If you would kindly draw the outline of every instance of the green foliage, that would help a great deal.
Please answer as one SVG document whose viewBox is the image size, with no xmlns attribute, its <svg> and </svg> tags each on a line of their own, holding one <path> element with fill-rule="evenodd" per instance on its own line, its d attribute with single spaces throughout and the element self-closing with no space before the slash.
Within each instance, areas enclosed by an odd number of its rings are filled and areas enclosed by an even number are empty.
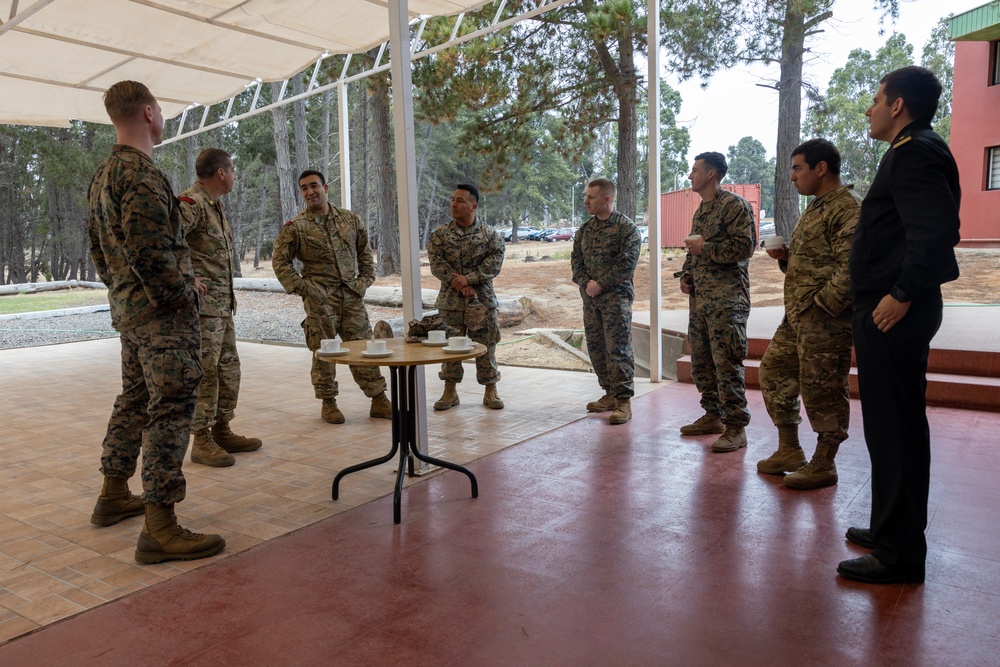
<svg viewBox="0 0 1000 667">
<path fill-rule="evenodd" d="M 954 14 L 949 14 L 936 24 L 922 52 L 921 65 L 931 70 L 941 82 L 943 90 L 938 111 L 933 122 L 934 130 L 947 142 L 950 137 L 950 129 L 954 67 L 955 43 L 949 39 L 949 21 Z"/>
<path fill-rule="evenodd" d="M 886 148 L 885 144 L 868 136 L 869 126 L 865 114 L 879 85 L 879 80 L 890 71 L 913 63 L 913 48 L 901 33 L 890 37 L 874 55 L 863 49 L 852 50 L 844 66 L 834 71 L 825 95 L 808 110 L 805 125 L 810 136 L 822 136 L 835 144 L 842 155 L 842 180 L 854 184 L 860 194 L 864 194 L 870 186 Z"/>
<path fill-rule="evenodd" d="M 727 160 L 729 167 L 725 182 L 732 183 L 761 184 L 761 208 L 769 213 L 773 211 L 775 176 L 775 158 L 768 159 L 764 145 L 752 137 L 748 136 L 740 139 L 737 145 L 729 146 Z"/>
</svg>

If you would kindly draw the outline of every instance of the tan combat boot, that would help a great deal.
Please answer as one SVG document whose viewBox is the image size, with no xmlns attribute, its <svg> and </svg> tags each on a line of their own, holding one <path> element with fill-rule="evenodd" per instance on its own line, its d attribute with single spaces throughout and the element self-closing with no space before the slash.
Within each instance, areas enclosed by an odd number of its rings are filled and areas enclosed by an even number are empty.
<svg viewBox="0 0 1000 667">
<path fill-rule="evenodd" d="M 194 560 L 215 555 L 225 547 L 225 540 L 219 535 L 194 533 L 181 527 L 177 523 L 173 505 L 162 505 L 145 503 L 145 523 L 139 537 L 135 553 L 135 560 L 140 563 L 149 564 L 172 560 Z"/>
<path fill-rule="evenodd" d="M 434 405 L 434 410 L 439 411 L 447 410 L 451 407 L 456 406 L 460 403 L 456 388 L 456 384 L 453 382 L 446 381 L 444 391 L 441 397 Z"/>
<path fill-rule="evenodd" d="M 335 398 L 329 398 L 325 399 L 322 399 L 322 408 L 321 413 L 322 419 L 328 423 L 335 424 L 340 424 L 345 423 L 345 417 L 338 407 Z"/>
<path fill-rule="evenodd" d="M 747 446 L 747 439 L 744 427 L 726 426 L 723 434 L 712 444 L 712 452 L 732 452 Z"/>
<path fill-rule="evenodd" d="M 834 460 L 839 448 L 839 443 L 833 444 L 824 441 L 824 437 L 820 435 L 815 452 L 810 462 L 800 469 L 785 476 L 784 483 L 786 487 L 802 490 L 812 490 L 838 484 L 838 474 Z"/>
<path fill-rule="evenodd" d="M 391 405 L 385 394 L 384 391 L 372 397 L 370 411 L 370 417 L 373 418 L 392 419 L 392 412 Z"/>
<path fill-rule="evenodd" d="M 91 523 L 100 526 L 109 526 L 115 524 L 124 519 L 144 513 L 145 509 L 143 501 L 137 496 L 130 493 L 127 479 L 109 477 L 105 476 L 102 489 L 91 517 Z"/>
<path fill-rule="evenodd" d="M 487 385 L 485 389 L 483 404 L 491 409 L 498 410 L 504 408 L 504 404 L 501 398 L 500 398 L 495 384 L 493 385 Z"/>
<path fill-rule="evenodd" d="M 765 474 L 779 474 L 795 471 L 806 465 L 807 461 L 799 443 L 797 425 L 783 425 L 778 427 L 778 449 L 768 458 L 757 462 L 757 471 Z"/>
<path fill-rule="evenodd" d="M 589 402 L 586 407 L 588 411 L 598 413 L 610 411 L 614 410 L 616 406 L 616 399 L 608 394 L 605 394 L 602 398 L 596 401 Z"/>
<path fill-rule="evenodd" d="M 262 441 L 257 438 L 249 438 L 235 434 L 231 429 L 228 422 L 218 421 L 213 426 L 211 430 L 212 437 L 216 444 L 226 452 L 233 453 L 254 451 L 262 447 Z"/>
<path fill-rule="evenodd" d="M 225 467 L 232 466 L 235 462 L 235 458 L 216 443 L 210 430 L 206 428 L 194 432 L 194 443 L 191 452 L 191 462 L 213 467 Z"/>
<path fill-rule="evenodd" d="M 719 415 L 707 414 L 707 413 L 692 423 L 680 427 L 680 433 L 683 435 L 698 435 L 724 433 L 725 428 Z"/>
<path fill-rule="evenodd" d="M 613 425 L 618 425 L 627 423 L 632 417 L 630 398 L 624 398 L 620 399 L 616 399 L 616 405 L 609 418 L 609 423 Z"/>
</svg>

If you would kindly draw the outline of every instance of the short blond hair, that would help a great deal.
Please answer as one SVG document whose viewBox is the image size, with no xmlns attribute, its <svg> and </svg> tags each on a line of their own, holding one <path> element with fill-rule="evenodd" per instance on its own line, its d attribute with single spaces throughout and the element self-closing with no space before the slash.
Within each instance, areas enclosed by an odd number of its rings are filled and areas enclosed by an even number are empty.
<svg viewBox="0 0 1000 667">
<path fill-rule="evenodd" d="M 602 195 L 609 196 L 614 199 L 616 192 L 616 188 L 614 184 L 611 180 L 604 178 L 597 178 L 590 181 L 587 185 L 588 189 L 595 187 L 599 189 Z"/>
<path fill-rule="evenodd" d="M 156 103 L 156 99 L 145 85 L 139 82 L 125 80 L 112 85 L 105 93 L 103 97 L 105 108 L 112 122 L 116 122 L 133 118 L 146 106 L 151 106 Z"/>
</svg>

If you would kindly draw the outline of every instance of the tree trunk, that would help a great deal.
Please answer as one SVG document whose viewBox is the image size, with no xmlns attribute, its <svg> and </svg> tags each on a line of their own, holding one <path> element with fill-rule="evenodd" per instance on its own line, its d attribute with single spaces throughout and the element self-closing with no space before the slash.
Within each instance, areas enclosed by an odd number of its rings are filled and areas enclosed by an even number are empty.
<svg viewBox="0 0 1000 667">
<path fill-rule="evenodd" d="M 371 125 L 375 187 L 374 227 L 378 251 L 377 255 L 376 276 L 381 277 L 400 274 L 400 257 L 396 178 L 391 141 L 389 90 L 388 81 L 384 75 L 370 77 L 368 85 L 372 121 Z"/>
<path fill-rule="evenodd" d="M 636 114 L 638 80 L 634 62 L 634 43 L 631 36 L 619 39 L 619 77 L 614 88 L 619 105 L 617 170 L 618 174 L 616 209 L 631 220 L 635 221 L 637 195 L 636 191 L 637 179 L 637 112 Z"/>
<path fill-rule="evenodd" d="M 278 194 L 283 220 L 289 220 L 297 215 L 299 208 L 296 194 L 297 190 L 290 152 L 287 122 L 285 107 L 274 107 L 271 111 L 273 123 L 273 132 L 276 154 L 276 166 L 278 174 L 279 190 Z M 272 99 L 277 100 L 281 87 L 280 83 L 271 83 Z"/>
<path fill-rule="evenodd" d="M 262 176 L 261 180 L 262 186 L 260 196 L 260 210 L 258 216 L 256 241 L 255 243 L 253 265 L 255 269 L 259 268 L 261 255 L 261 247 L 263 240 L 263 233 L 265 225 L 265 217 L 267 198 L 267 187 L 268 179 L 267 174 L 268 170 L 266 166 L 262 168 Z"/>
<path fill-rule="evenodd" d="M 295 101 L 292 105 L 293 115 L 293 126 L 295 145 L 295 162 L 296 168 L 295 177 L 310 167 L 306 111 L 306 103 L 304 99 Z M 291 79 L 293 95 L 297 95 L 305 92 L 305 84 L 301 75 L 296 75 Z M 324 171 L 324 177 L 329 179 L 329 175 Z"/>
<path fill-rule="evenodd" d="M 799 213 L 799 196 L 788 176 L 788 168 L 791 152 L 800 142 L 803 57 L 805 49 L 805 17 L 799 0 L 787 0 L 781 52 L 778 110 L 779 114 L 776 153 L 774 211 L 775 230 L 777 235 L 789 238 L 797 222 Z"/>
</svg>

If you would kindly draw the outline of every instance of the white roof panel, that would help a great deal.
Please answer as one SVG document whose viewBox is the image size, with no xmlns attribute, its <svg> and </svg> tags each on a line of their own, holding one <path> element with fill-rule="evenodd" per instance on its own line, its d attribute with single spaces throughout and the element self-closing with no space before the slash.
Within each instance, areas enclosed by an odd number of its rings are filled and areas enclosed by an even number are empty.
<svg viewBox="0 0 1000 667">
<path fill-rule="evenodd" d="M 363 52 L 389 40 L 388 0 L 19 0 L 0 0 L 0 123 L 63 126 L 73 119 L 107 122 L 100 94 L 114 82 L 128 78 L 143 81 L 160 101 L 166 117 L 175 116 L 190 103 L 213 104 L 242 91 L 245 84 L 257 78 L 266 81 L 283 80 L 313 64 L 323 53 Z M 484 0 L 411 0 L 408 6 L 411 16 L 455 14 L 489 4 Z"/>
</svg>

